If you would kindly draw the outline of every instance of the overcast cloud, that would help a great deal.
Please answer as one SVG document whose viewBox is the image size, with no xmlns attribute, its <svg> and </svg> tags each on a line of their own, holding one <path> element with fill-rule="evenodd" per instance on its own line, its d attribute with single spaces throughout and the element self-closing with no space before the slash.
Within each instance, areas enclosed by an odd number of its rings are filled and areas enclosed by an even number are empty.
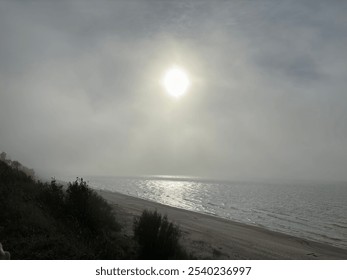
<svg viewBox="0 0 347 280">
<path fill-rule="evenodd" d="M 0 151 L 6 151 L 10 156 L 48 176 L 123 175 L 183 175 L 230 179 L 274 179 L 347 180 L 347 16 L 347 1 L 240 1 L 120 1 L 0 1 Z M 163 72 L 174 63 L 186 69 L 191 79 L 190 91 L 182 98 L 174 100 L 167 95 L 160 83 Z"/>
</svg>

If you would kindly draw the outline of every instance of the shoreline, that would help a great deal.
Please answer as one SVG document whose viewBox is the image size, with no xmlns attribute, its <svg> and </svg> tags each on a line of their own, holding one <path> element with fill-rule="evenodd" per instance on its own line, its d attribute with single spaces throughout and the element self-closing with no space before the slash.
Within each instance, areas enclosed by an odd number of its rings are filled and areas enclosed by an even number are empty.
<svg viewBox="0 0 347 280">
<path fill-rule="evenodd" d="M 330 259 L 341 260 L 347 260 L 347 250 L 330 245 L 268 230 L 268 229 L 225 219 L 215 216 L 195 212 L 162 204 L 115 192 L 104 190 L 94 190 L 110 203 L 115 210 L 116 217 L 123 226 L 124 230 L 124 234 L 132 236 L 132 227 L 134 218 L 140 216 L 144 209 L 155 210 L 164 215 L 166 214 L 169 220 L 180 226 L 182 232 L 181 243 L 188 251 L 192 253 L 199 259 L 277 259 L 282 260 L 287 259 L 302 260 L 317 259 L 326 260 Z"/>
</svg>

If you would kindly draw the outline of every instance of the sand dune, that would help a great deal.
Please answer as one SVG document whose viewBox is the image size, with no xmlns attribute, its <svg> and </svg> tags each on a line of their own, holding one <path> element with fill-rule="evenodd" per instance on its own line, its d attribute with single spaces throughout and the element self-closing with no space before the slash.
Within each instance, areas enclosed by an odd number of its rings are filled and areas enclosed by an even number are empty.
<svg viewBox="0 0 347 280">
<path fill-rule="evenodd" d="M 179 225 L 182 231 L 182 243 L 191 252 L 200 259 L 298 259 L 347 259 L 347 250 L 338 248 L 332 246 L 295 237 L 261 228 L 223 219 L 216 217 L 193 212 L 164 205 L 117 193 L 105 191 L 97 191 L 116 208 L 118 214 L 118 218 L 124 226 L 127 234 L 132 235 L 132 230 L 133 218 L 140 215 L 144 209 L 156 209 L 163 214 L 167 214 L 169 219 Z"/>
</svg>

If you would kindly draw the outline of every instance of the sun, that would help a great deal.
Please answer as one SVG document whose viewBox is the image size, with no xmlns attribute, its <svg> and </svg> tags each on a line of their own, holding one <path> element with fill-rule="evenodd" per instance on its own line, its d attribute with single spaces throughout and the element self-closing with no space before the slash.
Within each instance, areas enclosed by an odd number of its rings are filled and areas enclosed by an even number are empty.
<svg viewBox="0 0 347 280">
<path fill-rule="evenodd" d="M 173 66 L 166 71 L 163 78 L 162 83 L 165 89 L 169 95 L 174 97 L 177 98 L 183 96 L 187 91 L 190 85 L 190 81 L 186 71 L 179 67 L 175 66 Z"/>
</svg>

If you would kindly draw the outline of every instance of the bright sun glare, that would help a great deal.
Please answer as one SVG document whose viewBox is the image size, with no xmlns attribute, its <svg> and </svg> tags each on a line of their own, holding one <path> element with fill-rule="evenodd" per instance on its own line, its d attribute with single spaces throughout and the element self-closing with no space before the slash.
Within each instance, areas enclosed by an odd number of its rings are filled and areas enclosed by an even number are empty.
<svg viewBox="0 0 347 280">
<path fill-rule="evenodd" d="M 185 94 L 190 84 L 190 81 L 186 72 L 181 68 L 175 66 L 167 70 L 164 76 L 162 81 L 163 85 L 167 92 L 169 94 L 172 96 L 177 98 Z"/>
</svg>

